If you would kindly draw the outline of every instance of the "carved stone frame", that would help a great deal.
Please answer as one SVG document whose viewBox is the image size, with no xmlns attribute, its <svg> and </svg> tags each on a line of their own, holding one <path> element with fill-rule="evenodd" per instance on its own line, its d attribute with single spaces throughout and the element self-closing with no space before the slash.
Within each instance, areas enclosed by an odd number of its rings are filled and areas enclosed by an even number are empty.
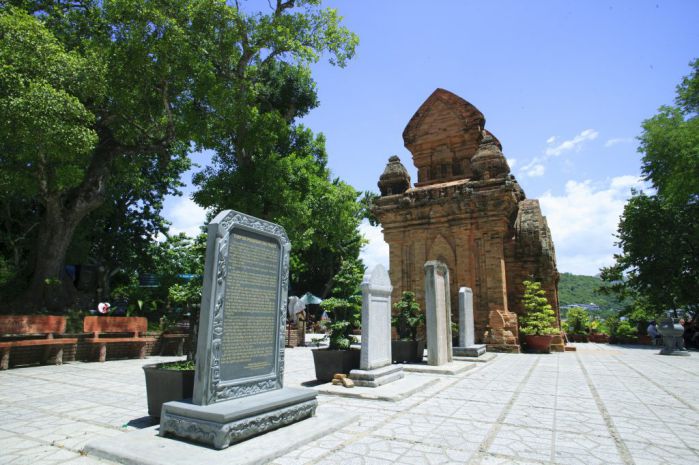
<svg viewBox="0 0 699 465">
<path fill-rule="evenodd" d="M 203 289 L 200 315 L 193 403 L 199 405 L 205 405 L 283 388 L 284 358 L 284 343 L 289 271 L 289 259 L 291 244 L 283 227 L 233 210 L 225 210 L 218 214 L 209 224 Z M 280 247 L 278 306 L 278 334 L 274 369 L 272 374 L 232 380 L 221 380 L 220 375 L 221 340 L 223 333 L 223 313 L 228 263 L 228 251 L 229 239 L 234 230 L 241 230 L 254 233 L 276 241 Z"/>
</svg>

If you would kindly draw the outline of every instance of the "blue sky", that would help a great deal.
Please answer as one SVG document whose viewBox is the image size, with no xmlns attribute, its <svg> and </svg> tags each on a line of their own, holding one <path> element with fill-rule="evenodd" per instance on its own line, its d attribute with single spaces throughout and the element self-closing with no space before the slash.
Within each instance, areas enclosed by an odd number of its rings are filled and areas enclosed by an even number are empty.
<svg viewBox="0 0 699 465">
<path fill-rule="evenodd" d="M 323 5 L 338 9 L 348 27 L 361 38 L 356 56 L 343 70 L 322 61 L 312 67 L 321 105 L 302 120 L 305 125 L 326 135 L 331 172 L 359 190 L 378 190 L 376 184 L 390 155 L 398 155 L 415 181 L 416 175 L 409 152 L 403 146 L 402 131 L 416 110 L 437 87 L 445 88 L 474 104 L 486 116 L 486 127 L 499 138 L 514 173 L 529 198 L 538 198 L 549 223 L 557 253 L 559 271 L 593 275 L 602 266 L 611 264 L 618 218 L 632 187 L 640 187 L 640 155 L 636 150 L 642 121 L 654 115 L 660 105 L 673 103 L 675 87 L 689 71 L 688 63 L 699 55 L 699 1 L 487 1 L 336 1 L 326 1 Z M 176 231 L 194 232 L 204 213 L 186 196 L 167 200 L 164 212 Z M 370 242 L 362 254 L 366 264 L 387 263 L 388 252 L 379 228 L 361 227 Z M 209 157 L 202 153 L 193 157 L 196 162 L 206 165 Z"/>
</svg>

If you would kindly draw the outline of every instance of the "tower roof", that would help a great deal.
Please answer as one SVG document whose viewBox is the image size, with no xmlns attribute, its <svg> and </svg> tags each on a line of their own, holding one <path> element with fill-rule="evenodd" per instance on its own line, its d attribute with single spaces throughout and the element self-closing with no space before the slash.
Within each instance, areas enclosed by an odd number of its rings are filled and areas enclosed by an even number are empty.
<svg viewBox="0 0 699 465">
<path fill-rule="evenodd" d="M 441 88 L 437 88 L 425 101 L 418 109 L 410 120 L 403 132 L 403 136 L 405 147 L 412 151 L 411 147 L 426 133 L 424 126 L 430 114 L 435 112 L 444 113 L 448 111 L 449 115 L 444 115 L 457 123 L 449 129 L 466 132 L 476 127 L 479 134 L 485 124 L 485 117 L 476 107 L 464 99 L 451 92 Z M 449 134 L 442 135 L 448 137 Z"/>
</svg>

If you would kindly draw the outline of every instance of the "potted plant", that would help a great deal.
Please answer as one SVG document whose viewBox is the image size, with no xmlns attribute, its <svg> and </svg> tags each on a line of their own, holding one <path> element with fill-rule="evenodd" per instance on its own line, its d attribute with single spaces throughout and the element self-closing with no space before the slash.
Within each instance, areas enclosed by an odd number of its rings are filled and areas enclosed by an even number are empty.
<svg viewBox="0 0 699 465">
<path fill-rule="evenodd" d="M 143 366 L 146 382 L 148 409 L 149 416 L 160 418 L 162 403 L 192 398 L 193 392 L 195 369 L 197 334 L 202 289 L 206 242 L 206 235 L 202 234 L 193 240 L 177 236 L 171 245 L 164 251 L 168 259 L 163 261 L 177 263 L 177 269 L 171 270 L 166 274 L 174 276 L 167 290 L 170 314 L 163 317 L 164 322 L 173 322 L 184 317 L 188 319 L 189 341 L 186 360 L 147 365 Z M 179 307 L 181 311 L 174 310 Z"/>
<path fill-rule="evenodd" d="M 555 314 L 545 295 L 545 291 L 541 289 L 540 283 L 527 280 L 523 282 L 525 289 L 523 300 L 523 306 L 526 313 L 520 317 L 520 334 L 524 336 L 524 340 L 528 351 L 539 353 L 550 353 L 550 347 L 552 336 L 561 332 L 556 326 L 556 319 Z"/>
<path fill-rule="evenodd" d="M 581 307 L 573 307 L 568 310 L 566 318 L 565 327 L 568 339 L 574 342 L 588 342 L 588 334 L 590 330 L 590 320 L 587 311 Z"/>
<path fill-rule="evenodd" d="M 424 324 L 425 316 L 415 298 L 415 293 L 408 291 L 404 291 L 400 301 L 395 303 L 393 307 L 397 312 L 392 318 L 392 326 L 395 327 L 398 335 L 398 339 L 391 342 L 392 358 L 395 363 L 418 363 L 422 361 L 426 342 L 417 340 L 418 330 Z"/>
<path fill-rule="evenodd" d="M 332 380 L 335 374 L 341 373 L 348 374 L 353 369 L 358 369 L 360 362 L 360 350 L 352 349 L 351 344 L 357 341 L 352 334 L 354 329 L 360 326 L 361 297 L 355 295 L 347 299 L 335 298 L 335 297 L 324 300 L 320 307 L 328 314 L 330 319 L 322 323 L 327 333 L 325 338 L 328 342 L 328 348 L 319 348 L 312 350 L 314 360 L 316 379 L 321 382 L 328 382 Z"/>
<path fill-rule="evenodd" d="M 621 344 L 636 343 L 638 338 L 638 330 L 627 320 L 621 320 L 618 316 L 614 315 L 606 319 L 607 328 L 608 326 L 610 334 L 609 340 L 612 344 Z"/>
</svg>

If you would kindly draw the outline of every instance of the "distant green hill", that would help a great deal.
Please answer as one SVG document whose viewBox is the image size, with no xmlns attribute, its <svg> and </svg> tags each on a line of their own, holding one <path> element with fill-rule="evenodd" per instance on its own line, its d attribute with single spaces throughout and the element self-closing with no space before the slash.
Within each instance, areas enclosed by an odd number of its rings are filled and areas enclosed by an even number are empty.
<svg viewBox="0 0 699 465">
<path fill-rule="evenodd" d="M 558 288 L 559 292 L 559 303 L 561 307 L 573 304 L 594 304 L 600 307 L 600 317 L 612 312 L 620 310 L 624 307 L 625 303 L 620 301 L 613 296 L 604 295 L 596 291 L 602 284 L 601 278 L 594 276 L 576 275 L 569 273 L 561 273 L 560 280 Z"/>
</svg>

